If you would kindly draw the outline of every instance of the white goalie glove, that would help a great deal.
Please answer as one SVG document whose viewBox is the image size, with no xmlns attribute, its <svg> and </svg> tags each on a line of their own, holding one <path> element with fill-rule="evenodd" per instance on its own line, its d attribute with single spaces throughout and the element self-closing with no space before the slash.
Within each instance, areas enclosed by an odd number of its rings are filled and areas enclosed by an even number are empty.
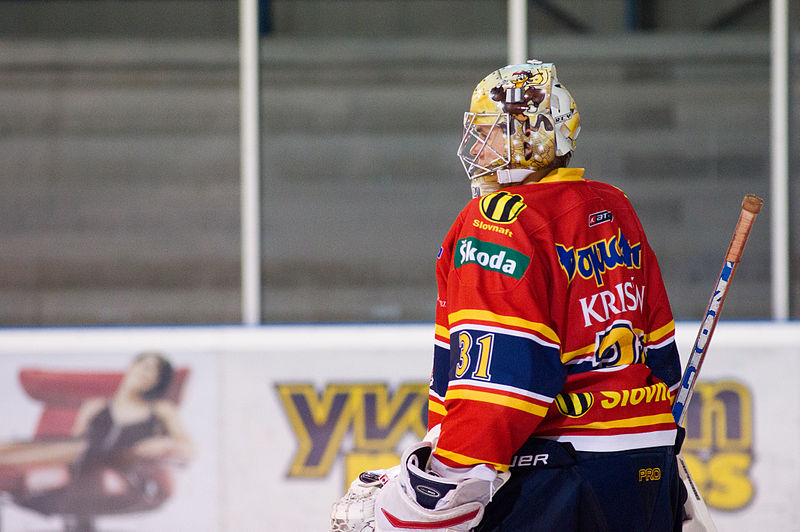
<svg viewBox="0 0 800 532">
<path fill-rule="evenodd" d="M 400 464 L 389 469 L 372 470 L 361 473 L 351 484 L 346 494 L 332 505 L 330 532 L 374 532 L 376 528 L 374 516 L 375 506 L 375 499 L 379 490 L 391 480 L 399 475 Z M 423 440 L 432 442 L 435 447 L 440 431 L 440 425 L 436 425 L 426 435 Z"/>
<path fill-rule="evenodd" d="M 348 491 L 344 496 L 332 505 L 330 532 L 372 532 L 376 531 L 374 518 L 375 506 L 375 499 L 379 490 L 388 483 L 391 478 L 396 477 L 399 473 L 400 465 L 387 470 L 376 470 L 363 472 L 352 482 Z"/>
<path fill-rule="evenodd" d="M 331 532 L 382 532 L 423 529 L 435 532 L 465 532 L 475 527 L 482 519 L 485 506 L 494 494 L 509 477 L 509 473 L 497 474 L 491 471 L 492 479 L 475 477 L 459 480 L 446 479 L 429 471 L 428 464 L 433 451 L 433 442 L 423 441 L 409 448 L 403 455 L 400 466 L 384 471 L 363 472 L 352 484 L 346 495 L 335 504 L 331 516 Z"/>
</svg>

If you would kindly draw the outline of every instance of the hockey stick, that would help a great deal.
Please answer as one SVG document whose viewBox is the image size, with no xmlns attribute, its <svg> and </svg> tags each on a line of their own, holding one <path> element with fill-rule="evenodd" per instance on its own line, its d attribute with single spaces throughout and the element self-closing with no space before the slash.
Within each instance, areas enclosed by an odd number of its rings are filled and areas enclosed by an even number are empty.
<svg viewBox="0 0 800 532">
<path fill-rule="evenodd" d="M 684 426 L 687 407 L 692 395 L 697 376 L 701 368 L 736 268 L 740 260 L 752 226 L 763 205 L 763 200 L 754 195 L 750 194 L 743 199 L 741 212 L 725 257 L 725 261 L 708 305 L 687 365 L 683 375 L 680 388 L 672 410 L 673 417 L 678 425 Z"/>
<path fill-rule="evenodd" d="M 692 396 L 695 383 L 705 357 L 735 271 L 741 257 L 752 226 L 763 205 L 763 200 L 753 195 L 746 195 L 743 201 L 740 215 L 725 257 L 725 261 L 710 300 L 682 379 L 680 388 L 672 410 L 673 417 L 679 426 L 684 426 L 688 404 Z M 717 531 L 699 490 L 693 480 L 681 453 L 677 457 L 679 475 L 687 489 L 688 497 L 685 507 L 691 520 L 684 523 L 683 527 L 684 531 L 701 532 Z"/>
</svg>

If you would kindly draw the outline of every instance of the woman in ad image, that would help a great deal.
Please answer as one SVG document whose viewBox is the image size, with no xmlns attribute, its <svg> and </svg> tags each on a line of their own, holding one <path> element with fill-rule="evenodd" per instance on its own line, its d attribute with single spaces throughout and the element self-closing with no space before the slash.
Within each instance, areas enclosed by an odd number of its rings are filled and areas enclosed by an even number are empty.
<svg viewBox="0 0 800 532">
<path fill-rule="evenodd" d="M 157 352 L 144 352 L 135 357 L 123 374 L 118 386 L 111 396 L 89 398 L 81 404 L 72 427 L 72 438 L 16 443 L 0 446 L 0 477 L 4 471 L 24 472 L 24 488 L 12 491 L 15 503 L 48 515 L 56 514 L 65 516 L 68 531 L 92 531 L 94 515 L 142 511 L 158 507 L 169 494 L 171 482 L 163 473 L 165 463 L 186 464 L 194 453 L 193 444 L 178 416 L 177 404 L 166 396 L 175 375 L 171 362 Z"/>
</svg>

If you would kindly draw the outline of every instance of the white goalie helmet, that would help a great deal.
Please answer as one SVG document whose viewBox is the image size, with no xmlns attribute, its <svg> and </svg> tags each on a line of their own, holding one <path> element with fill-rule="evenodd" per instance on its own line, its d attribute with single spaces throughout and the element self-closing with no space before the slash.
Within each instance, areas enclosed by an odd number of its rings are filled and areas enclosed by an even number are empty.
<svg viewBox="0 0 800 532">
<path fill-rule="evenodd" d="M 473 92 L 469 110 L 464 116 L 464 129 L 458 155 L 470 180 L 474 198 L 523 181 L 531 172 L 551 166 L 557 157 L 566 155 L 575 149 L 576 139 L 580 131 L 580 118 L 574 100 L 565 87 L 558 82 L 555 64 L 531 60 L 526 64 L 508 65 L 491 73 L 480 81 Z"/>
</svg>

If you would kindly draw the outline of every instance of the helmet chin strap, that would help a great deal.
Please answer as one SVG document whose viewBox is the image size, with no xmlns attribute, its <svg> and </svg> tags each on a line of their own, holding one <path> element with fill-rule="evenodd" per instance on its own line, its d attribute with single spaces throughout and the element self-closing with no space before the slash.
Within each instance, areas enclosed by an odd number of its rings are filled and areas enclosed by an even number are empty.
<svg viewBox="0 0 800 532">
<path fill-rule="evenodd" d="M 515 169 L 500 169 L 496 171 L 497 178 L 497 182 L 502 185 L 521 183 L 528 177 L 535 173 L 529 169 L 523 169 L 517 168 Z"/>
<path fill-rule="evenodd" d="M 494 174 L 485 175 L 471 179 L 471 192 L 473 198 L 483 196 L 497 191 L 504 186 L 513 185 L 522 183 L 529 177 L 536 175 L 536 172 L 529 169 L 500 169 L 496 170 Z"/>
</svg>

